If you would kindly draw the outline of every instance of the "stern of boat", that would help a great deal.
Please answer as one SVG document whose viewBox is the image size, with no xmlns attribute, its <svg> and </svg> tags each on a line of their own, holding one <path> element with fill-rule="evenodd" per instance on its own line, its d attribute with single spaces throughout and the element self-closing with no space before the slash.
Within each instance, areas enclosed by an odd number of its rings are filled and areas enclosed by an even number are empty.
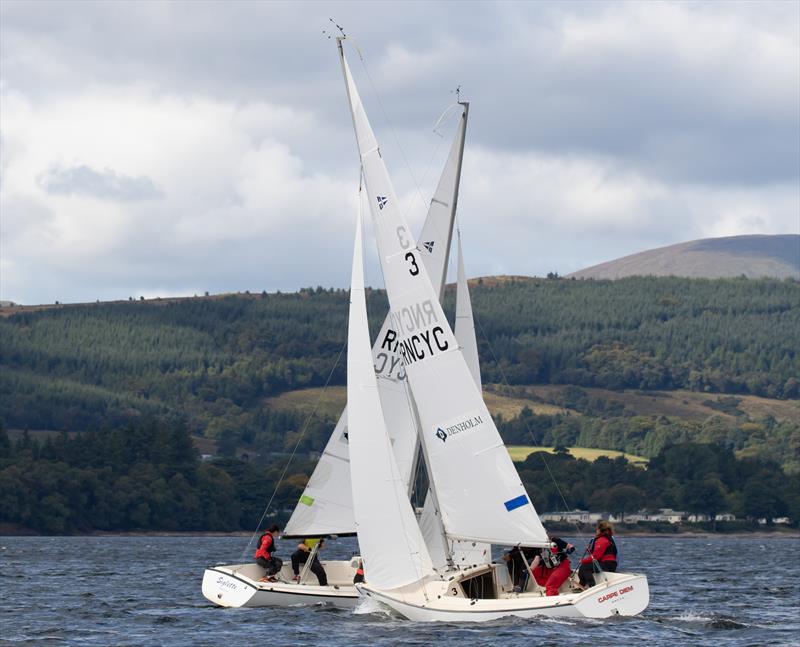
<svg viewBox="0 0 800 647">
<path fill-rule="evenodd" d="M 645 610 L 649 604 L 649 586 L 646 576 L 635 574 L 627 574 L 622 577 L 611 578 L 601 586 L 597 586 L 587 590 L 575 603 L 575 608 L 586 618 L 605 618 L 617 615 L 622 616 L 634 616 Z"/>
<path fill-rule="evenodd" d="M 204 571 L 202 583 L 202 592 L 205 598 L 216 605 L 224 607 L 245 607 L 257 591 L 255 587 L 227 572 L 229 566 L 224 570 L 211 567 Z"/>
</svg>

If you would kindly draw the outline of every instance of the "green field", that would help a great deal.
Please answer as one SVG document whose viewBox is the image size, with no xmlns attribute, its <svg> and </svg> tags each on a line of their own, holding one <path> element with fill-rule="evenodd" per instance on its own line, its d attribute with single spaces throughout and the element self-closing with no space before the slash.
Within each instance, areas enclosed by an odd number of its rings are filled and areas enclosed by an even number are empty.
<svg viewBox="0 0 800 647">
<path fill-rule="evenodd" d="M 313 411 L 321 417 L 337 418 L 346 404 L 346 387 L 340 386 L 332 386 L 325 388 L 310 388 L 288 391 L 279 395 L 265 400 L 268 407 L 277 410 L 300 411 L 305 414 L 309 414 Z M 501 415 L 506 419 L 516 418 L 524 407 L 528 407 L 533 413 L 543 415 L 553 415 L 565 412 L 564 408 L 552 404 L 536 402 L 528 399 L 502 395 L 488 391 L 484 391 L 483 396 L 488 409 L 492 415 Z"/>
<path fill-rule="evenodd" d="M 624 456 L 630 463 L 638 465 L 644 466 L 649 462 L 647 458 L 614 450 L 577 447 L 568 448 L 570 454 L 576 458 L 581 458 L 591 462 L 602 456 L 613 458 Z M 542 451 L 550 453 L 554 453 L 554 448 L 550 447 L 536 446 L 517 446 L 508 446 L 508 452 L 514 462 L 523 462 L 532 452 Z"/>
</svg>

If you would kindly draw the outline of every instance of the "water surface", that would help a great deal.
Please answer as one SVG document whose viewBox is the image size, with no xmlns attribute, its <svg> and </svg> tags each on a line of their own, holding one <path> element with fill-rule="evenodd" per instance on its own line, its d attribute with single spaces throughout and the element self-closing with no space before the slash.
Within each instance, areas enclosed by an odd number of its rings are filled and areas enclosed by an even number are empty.
<svg viewBox="0 0 800 647">
<path fill-rule="evenodd" d="M 527 620 L 509 619 L 486 624 L 415 624 L 366 607 L 358 613 L 327 608 L 259 609 L 220 609 L 205 601 L 200 591 L 203 568 L 209 564 L 239 562 L 248 537 L 112 537 L 0 538 L 0 645 L 64 644 L 91 645 L 245 645 L 263 642 L 272 645 L 427 645 L 464 647 L 471 644 L 590 645 L 626 645 L 645 640 L 649 647 L 657 645 L 800 645 L 800 541 L 796 538 L 717 537 L 711 538 L 618 538 L 622 569 L 647 573 L 651 591 L 651 607 L 640 617 L 600 621 L 555 619 Z M 333 541 L 325 550 L 326 557 L 348 559 L 355 547 L 354 539 Z M 279 555 L 287 560 L 294 542 L 279 542 Z M 586 539 L 568 538 L 582 547 Z"/>
</svg>

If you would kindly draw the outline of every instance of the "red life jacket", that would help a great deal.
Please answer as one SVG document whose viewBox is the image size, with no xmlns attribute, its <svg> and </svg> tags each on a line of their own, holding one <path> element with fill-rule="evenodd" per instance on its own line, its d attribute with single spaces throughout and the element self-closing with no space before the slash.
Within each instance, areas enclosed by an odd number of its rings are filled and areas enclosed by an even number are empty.
<svg viewBox="0 0 800 647">
<path fill-rule="evenodd" d="M 271 533 L 268 532 L 261 536 L 259 542 L 259 546 L 254 556 L 256 560 L 260 557 L 270 560 L 273 552 L 276 550 L 274 539 Z"/>
<path fill-rule="evenodd" d="M 609 535 L 599 535 L 590 541 L 589 550 L 590 553 L 598 562 L 611 561 L 617 562 L 617 548 L 613 537 Z M 600 553 L 599 555 L 595 555 L 596 551 Z"/>
</svg>

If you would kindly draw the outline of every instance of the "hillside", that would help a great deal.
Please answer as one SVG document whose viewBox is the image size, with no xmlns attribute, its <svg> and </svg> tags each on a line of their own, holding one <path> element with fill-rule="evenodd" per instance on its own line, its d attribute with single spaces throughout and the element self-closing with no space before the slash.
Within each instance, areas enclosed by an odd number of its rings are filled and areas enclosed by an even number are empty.
<svg viewBox="0 0 800 647">
<path fill-rule="evenodd" d="M 571 274 L 568 278 L 617 279 L 630 276 L 677 276 L 695 278 L 718 278 L 744 276 L 750 278 L 800 278 L 800 235 L 789 234 L 785 235 L 754 235 L 701 239 L 646 251 L 596 265 Z"/>
<path fill-rule="evenodd" d="M 505 277 L 501 280 L 477 279 L 471 288 L 484 384 L 508 384 L 515 388 L 556 389 L 552 398 L 543 392 L 491 393 L 488 404 L 503 418 L 501 433 L 512 444 L 581 446 L 611 449 L 652 457 L 671 440 L 719 442 L 738 452 L 750 448 L 773 457 L 777 447 L 787 450 L 781 464 L 797 464 L 797 426 L 770 412 L 781 404 L 764 404 L 759 412 L 749 410 L 749 397 L 795 402 L 800 394 L 800 286 L 792 281 L 637 277 L 613 281 L 583 281 Z M 196 298 L 73 305 L 37 310 L 22 308 L 0 319 L 0 421 L 8 430 L 99 431 L 122 428 L 147 415 L 169 423 L 184 422 L 192 435 L 216 439 L 222 452 L 245 451 L 250 455 L 290 451 L 298 440 L 301 453 L 317 450 L 335 422 L 336 397 L 311 422 L 302 406 L 279 406 L 297 390 L 345 384 L 344 350 L 348 292 L 318 288 L 287 294 L 246 294 Z M 650 394 L 679 391 L 687 393 L 667 411 L 632 405 L 632 391 Z M 371 289 L 367 297 L 373 334 L 386 312 L 385 293 Z M 494 401 L 495 395 L 525 398 L 532 420 L 523 420 L 524 404 L 509 399 Z M 629 393 L 621 404 L 599 392 Z M 453 289 L 445 294 L 445 312 L 453 312 Z"/>
</svg>

